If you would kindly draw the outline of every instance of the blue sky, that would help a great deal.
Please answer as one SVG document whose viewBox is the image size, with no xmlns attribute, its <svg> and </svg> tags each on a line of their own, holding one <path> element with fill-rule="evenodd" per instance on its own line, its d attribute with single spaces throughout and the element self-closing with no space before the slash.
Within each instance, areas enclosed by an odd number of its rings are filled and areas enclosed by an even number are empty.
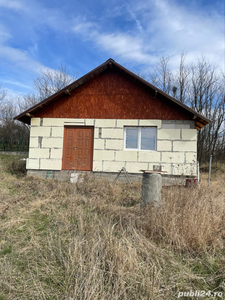
<svg viewBox="0 0 225 300">
<path fill-rule="evenodd" d="M 57 0 L 0 0 L 0 83 L 3 88 L 7 89 L 10 96 L 17 94 L 26 94 L 31 92 L 33 79 L 39 75 L 40 70 L 57 69 L 61 63 L 67 65 L 71 72 L 78 72 L 80 77 L 108 59 L 112 58 L 119 63 L 134 72 L 138 70 L 145 72 L 153 69 L 161 56 L 170 56 L 170 69 L 175 70 L 179 63 L 179 58 L 182 51 L 187 51 L 186 63 L 191 62 L 195 60 L 197 56 L 204 54 L 207 59 L 225 72 L 225 1 L 152 0 L 97 0 L 93 1 L 89 0 L 78 1 L 72 0 L 61 1 Z"/>
</svg>

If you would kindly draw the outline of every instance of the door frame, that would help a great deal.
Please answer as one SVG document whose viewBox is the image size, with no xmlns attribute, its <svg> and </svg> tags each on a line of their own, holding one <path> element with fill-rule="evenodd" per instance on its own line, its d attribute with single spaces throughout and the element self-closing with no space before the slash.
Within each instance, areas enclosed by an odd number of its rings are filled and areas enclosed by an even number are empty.
<svg viewBox="0 0 225 300">
<path fill-rule="evenodd" d="M 94 126 L 88 126 L 80 125 L 82 126 L 76 125 L 68 125 L 64 126 L 63 144 L 62 159 L 62 170 L 66 170 L 81 171 L 92 171 L 93 169 L 93 161 L 94 143 Z M 92 139 L 91 148 L 92 146 L 91 157 L 90 156 L 91 163 L 90 170 L 78 170 L 70 168 L 66 168 L 64 165 L 64 156 L 66 148 L 66 132 L 67 128 L 76 129 L 91 129 L 92 135 Z"/>
</svg>

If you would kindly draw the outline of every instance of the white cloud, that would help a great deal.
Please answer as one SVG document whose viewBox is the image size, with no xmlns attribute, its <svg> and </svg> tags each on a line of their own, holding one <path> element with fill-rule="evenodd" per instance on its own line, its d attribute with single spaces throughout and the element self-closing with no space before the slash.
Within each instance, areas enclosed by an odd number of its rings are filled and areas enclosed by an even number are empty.
<svg viewBox="0 0 225 300">
<path fill-rule="evenodd" d="M 74 19 L 73 21 L 74 25 L 72 27 L 72 31 L 77 34 L 83 36 L 81 37 L 86 37 L 90 38 L 95 36 L 100 28 L 100 26 L 95 22 L 87 21 L 85 20 L 87 19 L 78 17 L 79 18 Z"/>
<path fill-rule="evenodd" d="M 22 84 L 21 82 L 8 80 L 2 80 L 0 81 L 4 84 L 5 83 L 18 86 L 23 87 L 29 89 L 30 89 L 30 86 Z"/>
<path fill-rule="evenodd" d="M 15 64 L 15 68 L 17 66 L 23 67 L 22 68 L 30 70 L 34 72 L 38 73 L 40 69 L 47 68 L 37 61 L 33 60 L 29 55 L 28 52 L 24 51 L 11 47 L 3 45 L 0 45 L 0 57 L 1 57 L 10 61 L 10 62 Z"/>
<path fill-rule="evenodd" d="M 171 57 L 170 63 L 172 68 L 176 68 L 179 63 L 181 51 L 187 51 L 187 62 L 195 60 L 197 56 L 204 54 L 211 62 L 217 64 L 220 68 L 224 63 L 224 23 L 223 16 L 218 14 L 215 10 L 208 10 L 199 7 L 185 6 L 181 3 L 177 1 L 156 0 L 144 1 L 146 0 L 132 2 L 132 0 L 126 2 L 123 11 L 123 16 L 121 12 L 120 18 L 124 20 L 127 13 L 131 19 L 135 21 L 136 26 L 130 27 L 128 31 L 123 31 L 122 28 L 115 31 L 109 30 L 109 27 L 101 27 L 96 23 L 80 19 L 73 29 L 74 33 L 81 35 L 85 40 L 89 40 L 94 43 L 97 49 L 107 51 L 111 57 L 115 56 L 119 57 L 123 60 L 130 60 L 134 63 L 141 63 L 149 66 L 153 66 L 157 62 L 161 56 L 167 56 Z M 107 18 L 113 18 L 113 15 L 107 14 Z M 134 29 L 138 27 L 138 32 Z"/>
<path fill-rule="evenodd" d="M 127 2 L 126 5 L 128 11 L 132 18 L 133 19 L 134 19 L 137 25 L 137 29 L 138 28 L 140 32 L 143 32 L 143 28 L 140 21 L 136 16 L 132 10 L 129 4 Z"/>
<path fill-rule="evenodd" d="M 153 0 L 148 2 L 144 1 L 138 2 L 134 4 L 133 9 L 136 14 L 142 14 L 143 16 L 142 22 L 145 22 L 148 35 L 146 42 L 149 44 L 148 50 L 155 53 L 156 56 L 169 56 L 174 63 L 174 68 L 179 62 L 179 55 L 184 49 L 187 53 L 187 59 L 194 59 L 199 55 L 203 54 L 212 62 L 222 67 L 224 59 L 223 57 L 224 47 L 224 17 L 214 10 L 208 10 L 204 7 L 188 7 L 179 2 L 162 0 Z"/>
<path fill-rule="evenodd" d="M 4 25 L 0 24 L 0 43 L 3 43 L 6 42 L 10 37 L 11 39 L 11 35 L 7 29 Z"/>
<path fill-rule="evenodd" d="M 111 33 L 107 34 L 104 29 L 102 29 L 99 25 L 94 22 L 91 22 L 79 19 L 76 21 L 76 25 L 73 28 L 73 33 L 80 35 L 84 38 L 82 39 L 88 40 L 94 43 L 96 48 L 103 50 L 108 52 L 110 56 L 118 56 L 125 60 L 131 60 L 137 63 L 143 63 L 150 60 L 152 64 L 156 61 L 152 55 L 146 53 L 143 39 L 136 36 L 132 36 L 131 34 L 119 32 L 120 33 Z"/>
<path fill-rule="evenodd" d="M 138 63 L 142 63 L 149 62 L 154 63 L 154 57 L 149 54 L 145 53 L 145 48 L 141 39 L 126 34 L 118 33 L 120 34 L 113 33 L 115 34 L 100 34 L 97 36 L 95 36 L 95 43 L 99 46 L 105 48 L 103 49 L 109 52 L 114 54 L 113 55 L 119 56 L 124 60 L 133 60 Z"/>
<path fill-rule="evenodd" d="M 0 0 L 0 7 L 3 7 L 11 9 L 23 9 L 23 6 L 21 2 L 20 1 L 10 0 Z"/>
<path fill-rule="evenodd" d="M 137 1 L 128 0 L 124 2 L 114 1 L 112 5 L 106 5 L 103 11 L 99 11 L 98 15 L 94 15 L 87 9 L 83 15 L 78 8 L 73 17 L 65 15 L 59 7 L 50 8 L 44 5 L 44 1 L 12 0 L 0 0 L 0 7 L 15 9 L 21 13 L 21 21 L 26 19 L 33 29 L 32 42 L 26 50 L 18 49 L 6 42 L 14 37 L 14 32 L 9 30 L 0 24 L 0 59 L 4 59 L 17 67 L 35 74 L 46 67 L 35 59 L 39 55 L 41 32 L 44 28 L 52 30 L 53 40 L 55 34 L 62 33 L 68 36 L 71 47 L 77 43 L 88 41 L 90 46 L 98 53 L 104 53 L 123 62 L 132 62 L 132 66 L 142 65 L 142 69 L 147 69 L 155 66 L 161 56 L 169 56 L 171 68 L 175 69 L 179 64 L 180 54 L 184 49 L 187 53 L 186 62 L 191 62 L 204 53 L 206 59 L 224 69 L 224 17 L 214 9 L 208 9 L 204 7 L 198 7 L 199 3 L 185 5 L 182 1 L 174 0 L 141 0 Z M 65 55 L 66 51 L 60 54 Z"/>
</svg>

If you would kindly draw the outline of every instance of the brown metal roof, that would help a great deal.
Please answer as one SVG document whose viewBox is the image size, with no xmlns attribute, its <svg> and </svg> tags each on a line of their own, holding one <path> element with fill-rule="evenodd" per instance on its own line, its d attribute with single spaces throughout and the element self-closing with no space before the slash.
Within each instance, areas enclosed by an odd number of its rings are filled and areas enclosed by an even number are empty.
<svg viewBox="0 0 225 300">
<path fill-rule="evenodd" d="M 70 94 L 73 90 L 77 88 L 92 78 L 109 68 L 116 68 L 125 73 L 129 75 L 153 90 L 157 91 L 157 94 L 159 94 L 186 110 L 192 114 L 195 121 L 195 128 L 199 130 L 206 125 L 212 121 L 210 120 L 189 107 L 181 102 L 172 97 L 159 89 L 140 77 L 122 66 L 110 58 L 105 62 L 85 75 L 80 78 L 64 88 L 56 93 L 47 98 L 15 117 L 14 119 L 21 121 L 25 123 L 30 124 L 30 117 L 45 106 L 49 105 L 52 101 L 56 100 L 58 97 L 64 94 Z"/>
</svg>

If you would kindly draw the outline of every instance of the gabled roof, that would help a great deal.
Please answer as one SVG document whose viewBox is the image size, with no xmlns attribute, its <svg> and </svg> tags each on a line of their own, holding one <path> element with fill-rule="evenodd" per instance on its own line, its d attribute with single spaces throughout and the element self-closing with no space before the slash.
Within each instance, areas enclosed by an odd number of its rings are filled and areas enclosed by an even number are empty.
<svg viewBox="0 0 225 300">
<path fill-rule="evenodd" d="M 70 95 L 72 91 L 82 85 L 86 82 L 108 69 L 113 68 L 117 69 L 127 74 L 143 84 L 147 87 L 153 90 L 158 95 L 160 95 L 166 98 L 173 103 L 179 107 L 177 108 L 182 108 L 193 115 L 193 120 L 195 120 L 195 128 L 200 129 L 212 121 L 210 120 L 176 99 L 167 94 L 132 72 L 122 66 L 110 58 L 105 62 L 85 75 L 80 78 L 64 88 L 37 104 L 23 112 L 14 118 L 15 119 L 21 121 L 25 123 L 30 124 L 30 120 L 31 116 L 38 112 L 39 110 L 48 105 L 57 99 L 64 94 Z"/>
</svg>

